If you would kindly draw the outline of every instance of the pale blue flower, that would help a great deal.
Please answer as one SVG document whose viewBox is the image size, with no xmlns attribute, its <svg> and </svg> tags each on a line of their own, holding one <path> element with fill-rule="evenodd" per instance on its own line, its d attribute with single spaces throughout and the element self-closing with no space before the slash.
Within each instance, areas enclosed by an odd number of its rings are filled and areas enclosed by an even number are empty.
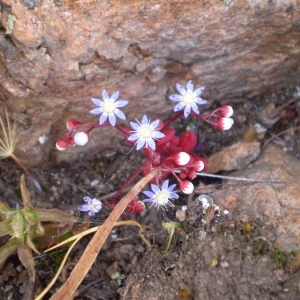
<svg viewBox="0 0 300 300">
<path fill-rule="evenodd" d="M 99 107 L 96 108 L 90 111 L 90 113 L 95 114 L 100 114 L 99 123 L 101 125 L 108 119 L 110 124 L 115 127 L 116 121 L 116 116 L 123 120 L 127 119 L 125 115 L 119 108 L 126 106 L 129 102 L 126 100 L 120 100 L 116 101 L 119 95 L 119 91 L 114 92 L 110 98 L 109 96 L 105 89 L 104 89 L 102 93 L 102 96 L 103 100 L 92 98 L 91 99 L 92 102 Z"/>
<path fill-rule="evenodd" d="M 87 196 L 82 199 L 88 204 L 81 205 L 79 209 L 80 211 L 89 212 L 87 213 L 91 216 L 93 216 L 97 213 L 102 209 L 102 205 L 101 201 L 95 198 L 93 198 L 93 199 Z"/>
<path fill-rule="evenodd" d="M 159 124 L 159 120 L 158 120 L 151 122 L 148 120 L 147 116 L 144 115 L 141 122 L 137 121 L 139 123 L 131 122 L 130 123 L 131 127 L 134 129 L 133 134 L 128 137 L 129 142 L 130 141 L 136 141 L 137 149 L 138 150 L 139 150 L 144 147 L 148 148 L 149 147 L 153 149 L 154 150 L 156 149 L 155 140 L 159 139 L 165 136 L 164 134 L 157 130 L 157 128 Z"/>
<path fill-rule="evenodd" d="M 179 198 L 179 195 L 173 191 L 176 186 L 176 184 L 169 186 L 169 180 L 167 180 L 163 182 L 161 189 L 156 185 L 155 184 L 151 184 L 152 193 L 151 191 L 146 191 L 142 192 L 149 198 L 147 198 L 142 201 L 152 203 L 151 207 L 154 205 L 158 210 L 160 206 L 164 206 L 166 209 L 167 205 L 173 206 L 171 205 L 173 205 L 170 199 L 175 199 Z"/>
<path fill-rule="evenodd" d="M 177 112 L 183 109 L 184 109 L 184 116 L 187 117 L 190 113 L 192 109 L 196 115 L 200 113 L 197 104 L 201 105 L 206 103 L 207 102 L 198 96 L 204 91 L 205 87 L 200 87 L 193 91 L 194 86 L 193 85 L 191 79 L 187 84 L 185 89 L 181 84 L 180 86 L 177 82 L 176 87 L 180 95 L 176 94 L 172 95 L 168 98 L 173 101 L 178 102 L 174 108 L 174 111 Z"/>
</svg>

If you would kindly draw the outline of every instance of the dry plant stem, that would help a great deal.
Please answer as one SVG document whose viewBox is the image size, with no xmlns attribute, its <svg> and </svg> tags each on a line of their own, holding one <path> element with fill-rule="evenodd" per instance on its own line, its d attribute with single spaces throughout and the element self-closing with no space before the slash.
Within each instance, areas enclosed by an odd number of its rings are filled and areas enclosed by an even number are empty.
<svg viewBox="0 0 300 300">
<path fill-rule="evenodd" d="M 291 127 L 273 136 L 264 142 L 266 143 L 263 144 L 263 148 L 265 148 L 267 144 L 268 144 L 273 140 L 278 137 L 288 132 L 295 130 L 300 130 L 300 126 L 295 126 L 297 127 Z"/>
<path fill-rule="evenodd" d="M 66 253 L 55 275 L 52 279 L 51 281 L 43 291 L 35 297 L 35 300 L 41 300 L 49 291 L 53 285 L 54 285 L 62 271 L 65 266 L 67 260 L 71 251 L 77 243 L 79 241 L 85 236 L 89 234 L 97 231 L 101 226 L 96 226 L 69 238 L 66 240 L 46 250 L 45 252 L 48 252 L 59 247 L 67 244 L 71 242 L 73 242 Z M 129 220 L 130 221 L 121 221 L 114 224 L 116 226 L 129 225 L 133 226 L 137 226 L 140 228 L 139 231 L 140 236 L 143 240 L 149 247 L 151 246 L 148 240 L 144 237 L 142 232 L 143 228 L 138 222 Z"/>
<path fill-rule="evenodd" d="M 252 178 L 238 177 L 223 175 L 212 174 L 203 172 L 199 173 L 195 173 L 198 175 L 196 176 L 208 177 L 224 179 L 231 180 L 243 181 L 252 182 L 273 182 L 278 183 L 282 182 L 280 180 L 272 179 L 258 179 Z"/>
<path fill-rule="evenodd" d="M 153 179 L 155 175 L 157 175 L 160 169 L 156 169 L 150 173 L 146 176 L 141 179 L 120 201 L 115 207 L 111 213 L 101 227 L 97 231 L 90 242 L 76 265 L 70 275 L 67 281 L 63 285 L 50 299 L 53 300 L 65 300 L 72 299 L 72 295 L 74 294 L 78 287 L 85 277 L 94 262 L 113 227 L 124 211 L 133 198 L 143 189 L 145 185 Z"/>
</svg>

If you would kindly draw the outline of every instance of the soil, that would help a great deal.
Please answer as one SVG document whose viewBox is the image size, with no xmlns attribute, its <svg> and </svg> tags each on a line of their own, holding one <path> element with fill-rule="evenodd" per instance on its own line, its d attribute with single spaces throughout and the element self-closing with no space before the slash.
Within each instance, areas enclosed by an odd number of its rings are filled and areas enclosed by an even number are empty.
<svg viewBox="0 0 300 300">
<path fill-rule="evenodd" d="M 291 271 L 292 253 L 287 253 L 275 247 L 272 240 L 265 238 L 268 227 L 264 226 L 263 220 L 256 220 L 252 223 L 246 224 L 237 218 L 234 222 L 221 211 L 220 216 L 214 216 L 208 227 L 202 206 L 195 200 L 200 194 L 195 192 L 191 197 L 181 196 L 172 209 L 158 211 L 154 208 L 148 209 L 140 215 L 124 216 L 122 220 L 135 220 L 150 227 L 145 234 L 152 247 L 148 247 L 139 235 L 138 228 L 131 226 L 121 226 L 114 229 L 88 275 L 79 287 L 77 299 L 221 299 L 300 299 L 300 273 L 295 270 Z M 106 207 L 97 215 L 88 219 L 78 208 L 82 203 L 82 197 L 88 195 L 101 199 L 105 205 L 111 196 L 126 180 L 142 161 L 130 147 L 123 146 L 116 148 L 97 150 L 80 157 L 76 162 L 57 165 L 48 164 L 42 168 L 30 168 L 30 171 L 42 186 L 43 191 L 39 192 L 28 178 L 26 180 L 32 199 L 33 206 L 41 208 L 56 208 L 79 217 L 78 224 L 84 222 L 90 226 L 100 225 L 110 212 Z M 299 137 L 300 113 L 299 93 L 297 87 L 257 98 L 226 103 L 234 107 L 235 115 L 235 124 L 231 130 L 222 132 L 203 124 L 197 125 L 181 120 L 174 125 L 181 131 L 188 126 L 197 132 L 199 141 L 196 151 L 207 157 L 245 138 L 258 140 L 262 145 L 267 142 L 275 144 L 300 159 L 300 141 Z M 0 274 L 0 299 L 24 299 L 29 280 L 28 273 L 15 254 L 8 259 Z M 20 177 L 23 172 L 11 159 L 1 160 L 0 173 L 0 190 L 1 200 L 11 207 L 22 206 L 19 187 Z M 34 256 L 37 275 L 34 291 L 41 291 L 53 277 L 68 247 L 64 247 L 52 252 Z M 45 299 L 48 299 L 63 282 L 84 250 L 92 236 L 86 236 L 73 250 L 62 275 Z M 175 211 L 187 204 L 186 216 L 182 222 L 182 228 L 176 230 L 169 250 L 165 253 L 161 252 L 166 248 L 169 234 L 161 223 L 178 222 Z M 201 184 L 208 185 L 212 183 L 222 185 L 222 179 L 201 178 Z M 267 130 L 263 133 L 255 134 L 251 128 L 259 125 Z M 9 235 L 0 238 L 1 246 L 9 240 Z M 212 103 L 209 110 L 220 105 Z M 200 184 L 199 178 L 194 181 L 195 185 Z M 298 126 L 298 130 L 291 129 Z M 53 155 L 55 161 L 55 149 Z"/>
</svg>

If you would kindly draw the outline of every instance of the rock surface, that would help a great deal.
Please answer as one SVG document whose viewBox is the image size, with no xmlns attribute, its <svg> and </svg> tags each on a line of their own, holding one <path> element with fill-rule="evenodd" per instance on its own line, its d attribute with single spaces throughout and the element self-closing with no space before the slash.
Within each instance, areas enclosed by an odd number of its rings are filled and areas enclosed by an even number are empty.
<svg viewBox="0 0 300 300">
<path fill-rule="evenodd" d="M 221 189 L 214 192 L 214 197 L 215 203 L 224 209 L 229 210 L 233 218 L 245 221 L 260 219 L 265 225 L 275 228 L 268 232 L 274 234 L 268 237 L 275 242 L 277 246 L 286 251 L 298 250 L 300 246 L 300 188 L 299 184 L 300 176 L 300 163 L 298 159 L 286 153 L 275 146 L 269 146 L 262 154 L 256 162 L 251 165 L 251 168 L 230 174 L 234 176 L 262 180 L 267 180 L 260 182 L 245 182 L 239 183 L 230 181 L 226 184 Z M 268 180 L 277 180 L 280 182 L 268 182 Z"/>
<path fill-rule="evenodd" d="M 140 118 L 145 113 L 152 115 L 159 110 L 161 116 L 169 112 L 173 106 L 166 99 L 174 89 L 175 82 L 185 83 L 192 78 L 197 85 L 206 86 L 204 99 L 224 101 L 247 98 L 297 84 L 300 72 L 298 61 L 300 56 L 300 8 L 298 0 L 258 1 L 181 1 L 177 0 L 163 1 L 102 1 L 92 0 L 72 1 L 29 0 L 20 1 L 4 0 L 1 7 L 0 62 L 1 103 L 11 109 L 21 126 L 19 146 L 27 163 L 46 162 L 57 138 L 64 133 L 63 126 L 69 117 L 91 122 L 95 120 L 88 112 L 92 106 L 88 98 L 101 96 L 101 92 L 104 87 L 111 93 L 115 90 L 121 91 L 121 97 L 132 102 L 127 111 L 128 119 Z M 111 131 L 103 131 L 95 141 L 105 147 L 111 143 Z M 41 146 L 37 139 L 47 136 L 47 142 Z M 51 157 L 52 161 L 63 159 L 63 157 Z M 69 153 L 65 158 L 71 159 Z"/>
</svg>

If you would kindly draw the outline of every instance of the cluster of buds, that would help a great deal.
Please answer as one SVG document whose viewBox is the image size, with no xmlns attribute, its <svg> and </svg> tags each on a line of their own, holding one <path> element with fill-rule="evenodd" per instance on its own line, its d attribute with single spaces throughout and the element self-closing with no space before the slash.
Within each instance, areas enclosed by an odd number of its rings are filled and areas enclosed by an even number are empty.
<svg viewBox="0 0 300 300">
<path fill-rule="evenodd" d="M 137 150 L 142 150 L 146 158 L 145 162 L 142 165 L 127 181 L 117 192 L 108 205 L 114 207 L 117 198 L 140 172 L 145 176 L 155 169 L 159 169 L 159 172 L 153 180 L 151 186 L 152 191 L 145 191 L 144 194 L 149 198 L 140 201 L 136 198 L 132 200 L 124 214 L 139 213 L 144 210 L 144 202 L 150 202 L 158 208 L 162 206 L 172 205 L 170 199 L 175 199 L 180 197 L 173 191 L 177 184 L 169 185 L 169 176 L 173 175 L 178 183 L 180 190 L 187 195 L 193 192 L 194 186 L 190 180 L 195 178 L 197 172 L 201 172 L 207 168 L 207 163 L 205 159 L 193 153 L 197 140 L 195 132 L 188 130 L 177 137 L 175 129 L 169 127 L 173 122 L 182 116 L 187 117 L 190 115 L 202 120 L 221 130 L 227 130 L 231 128 L 233 124 L 233 119 L 231 118 L 233 111 L 232 107 L 224 105 L 207 114 L 201 115 L 198 106 L 207 103 L 200 96 L 205 87 L 194 89 L 192 81 L 188 81 L 186 88 L 179 84 L 175 84 L 179 94 L 173 94 L 168 98 L 177 103 L 174 108 L 175 116 L 165 123 L 159 119 L 155 119 L 151 122 L 145 114 L 141 121 L 134 122 L 130 122 L 131 128 L 124 127 L 116 124 L 117 117 L 124 120 L 126 119 L 125 115 L 119 108 L 126 106 L 129 102 L 126 100 L 117 100 L 120 92 L 114 92 L 110 97 L 104 89 L 102 95 L 102 100 L 94 98 L 90 99 L 97 107 L 89 112 L 95 115 L 100 114 L 99 122 L 92 124 L 81 123 L 75 120 L 69 120 L 67 124 L 68 132 L 65 136 L 57 141 L 56 146 L 58 150 L 64 150 L 69 146 L 84 146 L 89 140 L 91 131 L 96 128 L 106 126 L 112 126 L 122 133 L 126 141 L 135 146 Z M 88 211 L 90 215 L 94 215 L 98 211 L 94 208 L 96 199 L 91 199 L 94 201 L 83 206 L 81 211 Z M 87 197 L 83 199 L 87 203 Z M 101 209 L 100 204 L 96 207 Z"/>
<path fill-rule="evenodd" d="M 65 150 L 69 146 L 83 146 L 87 144 L 89 140 L 90 139 L 89 134 L 94 128 L 100 127 L 100 125 L 98 124 L 87 124 L 79 122 L 74 119 L 70 119 L 66 124 L 67 129 L 69 130 L 67 134 L 56 142 L 56 148 L 61 151 Z"/>
<path fill-rule="evenodd" d="M 160 123 L 161 131 L 165 136 L 156 142 L 156 150 L 149 148 L 144 148 L 143 151 L 147 159 L 142 168 L 143 175 L 145 176 L 151 172 L 155 168 L 160 168 L 161 172 L 159 173 L 158 178 L 154 178 L 152 182 L 160 182 L 166 179 L 171 175 L 175 177 L 179 185 L 179 189 L 185 194 L 189 194 L 193 192 L 194 186 L 188 179 L 193 179 L 196 177 L 196 173 L 203 171 L 207 168 L 207 161 L 203 158 L 198 156 L 192 152 L 197 143 L 197 139 L 195 133 L 189 130 L 184 132 L 180 137 L 176 136 L 176 132 L 174 129 L 170 128 L 163 129 L 164 125 L 162 121 Z"/>
<path fill-rule="evenodd" d="M 196 117 L 200 118 L 208 123 L 213 126 L 221 130 L 229 130 L 232 126 L 234 122 L 232 118 L 230 117 L 233 115 L 233 111 L 232 107 L 227 105 L 224 105 L 219 108 L 216 109 L 210 113 L 204 115 L 198 116 Z M 213 117 L 214 121 L 211 120 Z"/>
</svg>

